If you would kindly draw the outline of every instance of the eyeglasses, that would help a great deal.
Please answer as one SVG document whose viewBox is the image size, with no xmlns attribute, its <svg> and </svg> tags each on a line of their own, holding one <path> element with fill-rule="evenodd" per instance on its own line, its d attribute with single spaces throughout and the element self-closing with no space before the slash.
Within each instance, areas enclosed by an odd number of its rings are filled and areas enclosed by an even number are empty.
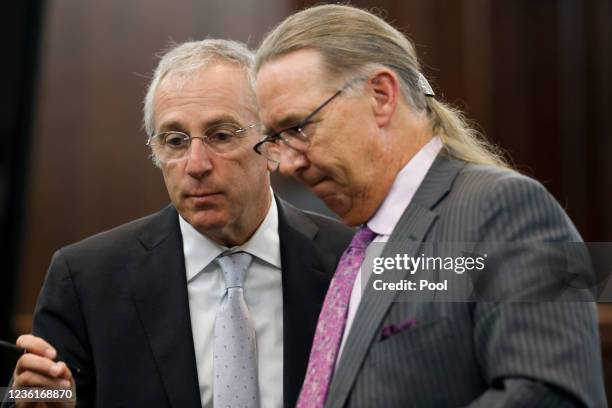
<svg viewBox="0 0 612 408">
<path fill-rule="evenodd" d="M 298 123 L 294 125 L 264 137 L 261 141 L 256 144 L 253 148 L 257 153 L 276 163 L 280 163 L 281 153 L 281 143 L 295 150 L 304 153 L 310 145 L 310 136 L 305 131 L 306 126 L 311 123 L 313 117 L 316 115 L 333 100 L 347 89 L 354 85 L 356 82 L 366 80 L 368 76 L 360 76 L 349 81 Z"/>
<path fill-rule="evenodd" d="M 149 137 L 146 145 L 151 147 L 153 153 L 158 160 L 163 163 L 184 158 L 190 146 L 193 139 L 200 139 L 204 143 L 214 152 L 218 154 L 223 154 L 231 152 L 242 145 L 242 139 L 246 136 L 246 132 L 258 124 L 252 124 L 243 128 L 231 123 L 222 123 L 208 128 L 204 132 L 204 136 L 192 136 L 186 133 L 177 131 L 171 131 L 159 133 Z"/>
</svg>

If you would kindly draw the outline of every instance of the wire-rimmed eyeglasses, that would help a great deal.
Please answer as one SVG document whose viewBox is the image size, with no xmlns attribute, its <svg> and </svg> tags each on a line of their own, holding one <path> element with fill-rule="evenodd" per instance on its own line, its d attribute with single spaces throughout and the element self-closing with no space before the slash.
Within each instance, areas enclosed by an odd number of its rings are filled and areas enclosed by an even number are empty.
<svg viewBox="0 0 612 408">
<path fill-rule="evenodd" d="M 302 153 L 306 151 L 310 145 L 310 136 L 305 131 L 306 126 L 311 123 L 313 117 L 338 96 L 356 83 L 367 79 L 367 76 L 359 76 L 349 81 L 310 113 L 303 119 L 296 124 L 271 134 L 267 135 L 253 147 L 256 152 L 273 162 L 280 163 L 282 144 Z"/>
<path fill-rule="evenodd" d="M 242 139 L 246 136 L 246 132 L 257 125 L 256 123 L 242 128 L 236 124 L 230 123 L 222 123 L 210 127 L 205 130 L 203 136 L 192 136 L 186 133 L 178 131 L 167 131 L 156 134 L 149 137 L 146 145 L 151 147 L 153 153 L 158 160 L 163 163 L 174 160 L 179 160 L 185 157 L 193 139 L 199 139 L 209 147 L 214 152 L 218 154 L 223 154 L 231 152 L 242 145 Z"/>
</svg>

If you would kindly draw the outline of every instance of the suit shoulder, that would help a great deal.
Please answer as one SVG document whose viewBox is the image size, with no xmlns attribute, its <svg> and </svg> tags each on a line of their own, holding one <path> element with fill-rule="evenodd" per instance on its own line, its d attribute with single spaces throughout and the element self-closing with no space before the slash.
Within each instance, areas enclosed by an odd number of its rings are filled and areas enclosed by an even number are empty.
<svg viewBox="0 0 612 408">
<path fill-rule="evenodd" d="M 299 209 L 280 199 L 279 204 L 279 213 L 285 221 L 292 225 L 312 240 L 315 245 L 323 250 L 335 253 L 342 253 L 346 248 L 355 232 L 355 230 L 330 217 L 310 211 Z"/>
<path fill-rule="evenodd" d="M 339 221 L 327 216 L 309 211 L 301 210 L 299 211 L 319 228 L 313 239 L 313 243 L 320 251 L 319 256 L 331 257 L 329 272 L 333 273 L 341 255 L 347 248 L 355 232 L 353 228 L 348 227 Z"/>
<path fill-rule="evenodd" d="M 531 236 L 543 241 L 553 241 L 558 240 L 573 241 L 580 240 L 579 234 L 565 210 L 551 193 L 541 183 L 534 179 L 512 170 L 483 165 L 467 164 L 457 179 L 457 186 L 454 197 L 460 197 L 453 204 L 461 204 L 465 207 L 476 208 L 488 223 L 488 227 L 491 231 L 495 231 L 494 224 L 498 225 L 497 237 L 510 236 L 515 238 L 525 236 L 528 231 Z M 556 226 L 555 230 L 550 232 L 550 226 Z"/>
<path fill-rule="evenodd" d="M 162 219 L 171 217 L 175 210 L 170 206 L 156 213 L 148 215 L 99 233 L 72 244 L 66 246 L 60 249 L 61 252 L 68 256 L 76 254 L 119 252 L 133 248 L 134 242 L 146 231 Z"/>
<path fill-rule="evenodd" d="M 321 230 L 339 234 L 343 236 L 348 236 L 349 240 L 355 232 L 355 230 L 345 225 L 339 221 L 328 216 L 317 213 L 310 211 L 305 210 L 301 210 L 306 216 L 318 226 Z"/>
<path fill-rule="evenodd" d="M 530 195 L 532 194 L 543 195 L 550 199 L 552 197 L 546 188 L 538 181 L 511 169 L 503 168 L 489 165 L 467 163 L 459 174 L 455 182 L 455 187 L 459 187 L 459 190 L 463 191 L 472 195 L 494 198 L 508 194 L 513 195 Z"/>
<path fill-rule="evenodd" d="M 327 246 L 335 252 L 343 252 L 350 242 L 355 233 L 355 229 L 347 226 L 339 221 L 327 216 L 309 211 L 302 211 L 306 216 L 318 226 L 319 230 L 316 240 L 321 243 L 321 245 Z"/>
<path fill-rule="evenodd" d="M 472 180 L 477 180 L 484 184 L 495 184 L 502 181 L 509 180 L 515 180 L 524 182 L 540 184 L 539 182 L 512 169 L 489 165 L 481 164 L 467 163 L 463 168 L 460 174 L 461 177 Z"/>
</svg>

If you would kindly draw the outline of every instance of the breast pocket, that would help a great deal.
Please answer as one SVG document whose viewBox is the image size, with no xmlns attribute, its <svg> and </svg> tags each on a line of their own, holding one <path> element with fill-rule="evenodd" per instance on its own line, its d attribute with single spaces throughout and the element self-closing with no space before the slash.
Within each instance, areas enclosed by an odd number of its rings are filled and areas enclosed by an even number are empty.
<svg viewBox="0 0 612 408">
<path fill-rule="evenodd" d="M 475 390 L 480 391 L 480 378 L 476 361 L 474 357 L 470 324 L 468 320 L 452 319 L 445 315 L 413 327 L 384 339 L 380 339 L 372 344 L 354 386 L 353 406 L 386 406 L 392 407 L 415 406 L 446 406 L 461 405 L 474 398 Z M 384 399 L 387 403 L 380 405 L 380 398 Z"/>
<path fill-rule="evenodd" d="M 386 338 L 377 340 L 371 347 L 367 360 L 370 366 L 394 366 L 402 362 L 407 362 L 418 357 L 425 360 L 428 352 L 439 353 L 440 347 L 448 347 L 448 343 L 452 343 L 452 331 L 450 323 L 447 317 L 443 317 L 437 320 L 424 323 L 421 325 L 417 324 L 401 332 Z"/>
</svg>

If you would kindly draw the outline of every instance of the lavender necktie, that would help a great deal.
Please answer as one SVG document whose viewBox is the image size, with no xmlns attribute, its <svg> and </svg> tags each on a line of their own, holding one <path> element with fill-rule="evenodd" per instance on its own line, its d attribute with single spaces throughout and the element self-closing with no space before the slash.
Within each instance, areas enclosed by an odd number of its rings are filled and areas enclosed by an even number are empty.
<svg viewBox="0 0 612 408">
<path fill-rule="evenodd" d="M 318 321 L 311 351 L 305 380 L 297 404 L 297 408 L 320 408 L 324 406 L 327 395 L 346 322 L 348 307 L 352 290 L 357 274 L 364 259 L 366 248 L 376 235 L 373 231 L 364 225 L 355 235 L 341 258 L 326 295 Z"/>
</svg>

